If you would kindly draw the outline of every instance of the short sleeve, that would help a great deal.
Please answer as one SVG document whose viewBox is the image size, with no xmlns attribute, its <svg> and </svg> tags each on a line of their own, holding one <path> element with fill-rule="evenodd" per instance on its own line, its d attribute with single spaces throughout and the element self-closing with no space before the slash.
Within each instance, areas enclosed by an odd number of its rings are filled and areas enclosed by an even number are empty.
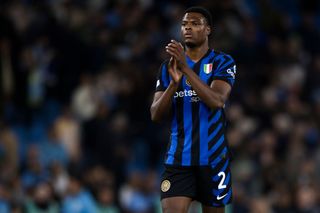
<svg viewBox="0 0 320 213">
<path fill-rule="evenodd" d="M 169 84 L 169 76 L 167 70 L 167 66 L 168 62 L 166 61 L 163 63 L 162 63 L 159 69 L 156 82 L 156 91 L 165 91 L 167 88 Z"/>
<path fill-rule="evenodd" d="M 224 55 L 220 57 L 219 58 L 219 64 L 216 70 L 214 71 L 213 76 L 213 80 L 221 80 L 225 81 L 231 85 L 231 87 L 232 87 L 235 81 L 236 73 L 236 65 L 232 57 L 228 55 Z"/>
</svg>

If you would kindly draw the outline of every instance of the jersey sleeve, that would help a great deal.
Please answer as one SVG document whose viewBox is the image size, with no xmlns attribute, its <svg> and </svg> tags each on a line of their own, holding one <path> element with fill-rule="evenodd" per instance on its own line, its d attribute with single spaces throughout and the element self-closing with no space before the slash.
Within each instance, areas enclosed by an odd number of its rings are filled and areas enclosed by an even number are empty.
<svg viewBox="0 0 320 213">
<path fill-rule="evenodd" d="M 236 65 L 232 57 L 228 55 L 223 55 L 223 56 L 219 58 L 219 64 L 216 70 L 214 71 L 213 76 L 213 80 L 222 80 L 230 84 L 232 88 L 233 84 L 234 85 L 236 74 Z"/>
<path fill-rule="evenodd" d="M 170 81 L 168 72 L 167 71 L 167 66 L 168 62 L 166 61 L 163 63 L 162 63 L 159 69 L 156 82 L 156 92 L 159 91 L 164 91 L 166 90 L 168 86 Z"/>
</svg>

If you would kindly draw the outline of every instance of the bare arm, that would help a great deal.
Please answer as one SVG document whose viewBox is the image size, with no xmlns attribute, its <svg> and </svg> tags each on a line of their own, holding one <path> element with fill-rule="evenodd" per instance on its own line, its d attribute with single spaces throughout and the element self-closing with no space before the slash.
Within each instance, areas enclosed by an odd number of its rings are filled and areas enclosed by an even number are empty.
<svg viewBox="0 0 320 213">
<path fill-rule="evenodd" d="M 152 122 L 153 121 L 158 122 L 163 120 L 169 113 L 171 109 L 173 97 L 177 89 L 182 77 L 182 73 L 181 72 L 177 70 L 176 66 L 177 66 L 176 60 L 171 57 L 171 58 L 168 65 L 168 71 L 172 79 L 167 89 L 163 92 L 164 91 L 159 91 L 155 93 L 154 97 L 153 102 L 150 109 Z"/>
<path fill-rule="evenodd" d="M 172 81 L 171 81 L 167 89 L 163 92 L 164 91 L 159 91 L 155 93 L 154 97 L 153 102 L 150 109 L 152 121 L 159 122 L 163 120 L 169 113 L 171 109 L 172 101 L 174 94 L 176 91 L 178 87 L 179 86 Z"/>
<path fill-rule="evenodd" d="M 221 80 L 215 80 L 211 83 L 210 87 L 204 83 L 194 71 L 189 68 L 186 62 L 185 55 L 182 45 L 176 41 L 172 40 L 170 44 L 167 47 L 167 52 L 176 59 L 177 63 L 177 67 L 187 78 L 195 91 L 202 101 L 210 108 L 214 109 L 223 107 L 225 102 L 228 98 L 231 91 L 231 87 L 228 83 Z"/>
<path fill-rule="evenodd" d="M 200 98 L 208 107 L 213 109 L 215 108 L 219 108 L 223 107 L 225 103 L 228 98 L 231 91 L 231 87 L 227 82 L 220 80 L 215 80 L 211 83 L 210 87 L 203 82 L 189 67 L 185 67 L 182 72 L 185 74 L 193 88 L 196 92 Z"/>
</svg>

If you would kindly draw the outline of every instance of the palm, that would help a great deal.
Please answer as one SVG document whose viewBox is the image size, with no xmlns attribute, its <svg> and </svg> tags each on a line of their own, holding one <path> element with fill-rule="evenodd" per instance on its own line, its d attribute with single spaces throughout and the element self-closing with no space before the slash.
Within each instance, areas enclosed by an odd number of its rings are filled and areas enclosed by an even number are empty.
<svg viewBox="0 0 320 213">
<path fill-rule="evenodd" d="M 169 65 L 168 70 L 171 77 L 175 83 L 179 83 L 182 77 L 182 73 L 178 70 L 176 60 L 172 58 L 171 58 L 169 62 Z"/>
</svg>

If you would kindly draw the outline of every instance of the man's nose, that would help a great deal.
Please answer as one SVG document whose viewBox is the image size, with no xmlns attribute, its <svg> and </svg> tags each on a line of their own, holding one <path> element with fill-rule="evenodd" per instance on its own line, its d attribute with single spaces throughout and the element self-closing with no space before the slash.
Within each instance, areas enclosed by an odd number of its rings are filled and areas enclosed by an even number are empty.
<svg viewBox="0 0 320 213">
<path fill-rule="evenodd" d="M 190 25 L 186 25 L 185 28 L 186 31 L 191 31 L 191 26 Z"/>
</svg>

